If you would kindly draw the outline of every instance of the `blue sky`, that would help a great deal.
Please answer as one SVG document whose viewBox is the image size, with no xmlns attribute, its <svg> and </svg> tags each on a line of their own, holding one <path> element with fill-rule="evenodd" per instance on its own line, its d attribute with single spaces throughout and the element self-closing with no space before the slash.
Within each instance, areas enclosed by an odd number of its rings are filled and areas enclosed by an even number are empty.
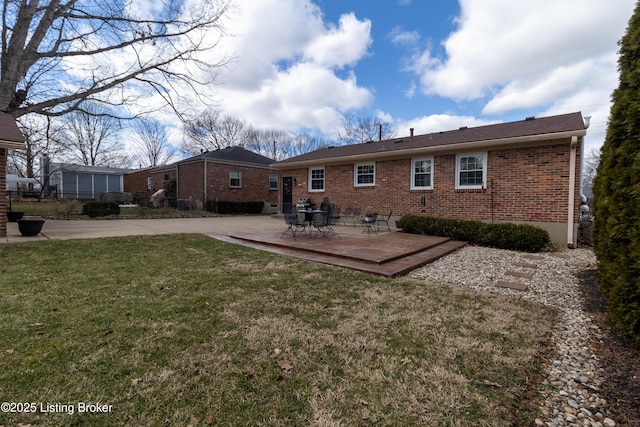
<svg viewBox="0 0 640 427">
<path fill-rule="evenodd" d="M 579 111 L 592 118 L 585 150 L 599 148 L 604 139 L 610 107 L 610 94 L 617 86 L 617 43 L 624 34 L 635 0 L 388 0 L 376 2 L 365 0 L 239 0 L 225 22 L 227 33 L 208 60 L 231 54 L 234 59 L 225 68 L 217 70 L 216 81 L 207 94 L 224 113 L 242 119 L 258 128 L 282 130 L 293 133 L 308 131 L 321 133 L 330 138 L 335 134 L 340 115 L 351 112 L 373 115 L 392 124 L 398 136 L 407 135 L 411 126 L 417 134 L 522 119 L 528 116 L 545 116 Z M 207 108 L 194 103 L 193 109 Z"/>
</svg>

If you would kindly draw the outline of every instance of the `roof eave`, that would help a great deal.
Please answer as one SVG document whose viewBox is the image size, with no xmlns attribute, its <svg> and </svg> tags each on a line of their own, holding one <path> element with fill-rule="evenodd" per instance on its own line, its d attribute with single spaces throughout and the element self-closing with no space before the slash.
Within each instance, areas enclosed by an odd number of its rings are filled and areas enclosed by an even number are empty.
<svg viewBox="0 0 640 427">
<path fill-rule="evenodd" d="M 523 145 L 537 145 L 546 141 L 554 141 L 568 138 L 570 140 L 572 136 L 586 136 L 586 129 L 576 130 L 545 134 L 531 135 L 507 138 L 465 142 L 453 144 L 391 150 L 347 156 L 332 157 L 294 162 L 278 163 L 271 164 L 273 168 L 280 170 L 299 168 L 322 164 L 323 165 L 345 164 L 363 161 L 403 158 L 412 157 L 418 155 L 427 155 L 451 153 L 474 150 L 481 150 L 501 148 L 512 145 L 516 147 Z"/>
<path fill-rule="evenodd" d="M 11 141 L 0 140 L 0 148 L 14 149 L 19 150 L 26 150 L 27 147 L 25 142 Z"/>
</svg>

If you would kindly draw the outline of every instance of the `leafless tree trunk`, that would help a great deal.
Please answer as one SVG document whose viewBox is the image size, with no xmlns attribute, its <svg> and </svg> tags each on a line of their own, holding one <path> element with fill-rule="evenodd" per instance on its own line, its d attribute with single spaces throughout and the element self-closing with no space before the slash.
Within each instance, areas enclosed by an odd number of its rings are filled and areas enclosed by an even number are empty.
<svg viewBox="0 0 640 427">
<path fill-rule="evenodd" d="M 136 152 L 134 156 L 137 162 L 142 166 L 147 167 L 153 167 L 166 164 L 175 154 L 176 150 L 169 142 L 164 127 L 156 121 L 141 119 L 135 124 L 135 134 L 131 144 Z"/>
<path fill-rule="evenodd" d="M 134 9 L 136 2 L 100 0 L 4 0 L 2 12 L 1 56 L 0 63 L 0 110 L 18 117 L 31 113 L 59 116 L 80 109 L 84 102 L 94 100 L 113 105 L 132 105 L 141 95 L 155 94 L 163 98 L 166 103 L 175 108 L 175 85 L 193 89 L 189 92 L 191 96 L 198 93 L 196 86 L 210 81 L 197 81 L 196 71 L 206 71 L 224 64 L 228 58 L 210 59 L 216 56 L 211 51 L 217 44 L 224 33 L 222 22 L 231 5 L 231 0 L 213 0 L 199 3 L 199 8 L 186 7 L 187 1 L 157 0 L 152 8 Z M 209 59 L 203 60 L 205 50 Z"/>
</svg>

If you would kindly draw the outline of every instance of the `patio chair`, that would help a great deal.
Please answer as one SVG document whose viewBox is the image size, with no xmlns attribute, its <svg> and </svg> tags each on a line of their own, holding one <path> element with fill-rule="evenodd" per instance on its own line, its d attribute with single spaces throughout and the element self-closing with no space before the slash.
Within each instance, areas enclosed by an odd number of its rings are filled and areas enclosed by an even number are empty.
<svg viewBox="0 0 640 427">
<path fill-rule="evenodd" d="M 336 232 L 334 228 L 338 223 L 341 217 L 340 213 L 341 209 L 339 206 L 331 205 L 331 208 L 328 214 L 326 229 L 325 237 L 331 234 L 335 235 L 340 237 L 338 233 Z"/>
<path fill-rule="evenodd" d="M 294 212 L 285 213 L 284 216 L 285 222 L 289 228 L 282 232 L 281 238 L 286 234 L 291 234 L 295 240 L 297 233 L 301 232 L 305 232 L 306 228 L 306 223 L 300 220 L 297 212 L 293 211 Z"/>
<path fill-rule="evenodd" d="M 354 229 L 356 225 L 356 224 L 360 222 L 360 219 L 362 215 L 362 213 L 361 209 L 357 208 L 355 208 L 352 213 L 353 225 Z"/>
<path fill-rule="evenodd" d="M 376 220 L 376 225 L 379 231 L 380 227 L 379 223 L 383 223 L 387 225 L 388 231 L 390 231 L 389 221 L 390 221 L 392 215 L 392 211 L 390 211 L 388 216 L 386 217 L 378 217 Z"/>
<path fill-rule="evenodd" d="M 347 225 L 346 222 L 351 219 L 353 209 L 350 207 L 346 207 L 342 212 L 341 218 L 343 225 Z"/>
</svg>

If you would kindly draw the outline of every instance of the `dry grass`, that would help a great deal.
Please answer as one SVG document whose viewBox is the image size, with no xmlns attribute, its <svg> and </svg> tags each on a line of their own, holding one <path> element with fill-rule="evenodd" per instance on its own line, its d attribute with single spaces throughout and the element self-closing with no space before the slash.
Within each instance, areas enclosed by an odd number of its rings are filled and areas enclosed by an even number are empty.
<svg viewBox="0 0 640 427">
<path fill-rule="evenodd" d="M 439 285 L 407 280 L 391 280 L 234 246 L 201 236 L 176 235 L 80 241 L 56 241 L 1 245 L 0 366 L 0 394 L 4 401 L 55 403 L 99 402 L 114 405 L 108 414 L 47 413 L 25 414 L 0 413 L 0 424 L 31 423 L 35 425 L 250 425 L 286 426 L 293 425 L 340 426 L 366 425 L 501 426 L 516 423 L 528 414 L 520 412 L 521 399 L 533 391 L 528 379 L 535 371 L 535 359 L 544 344 L 553 316 L 547 309 L 518 299 L 476 294 Z"/>
</svg>

